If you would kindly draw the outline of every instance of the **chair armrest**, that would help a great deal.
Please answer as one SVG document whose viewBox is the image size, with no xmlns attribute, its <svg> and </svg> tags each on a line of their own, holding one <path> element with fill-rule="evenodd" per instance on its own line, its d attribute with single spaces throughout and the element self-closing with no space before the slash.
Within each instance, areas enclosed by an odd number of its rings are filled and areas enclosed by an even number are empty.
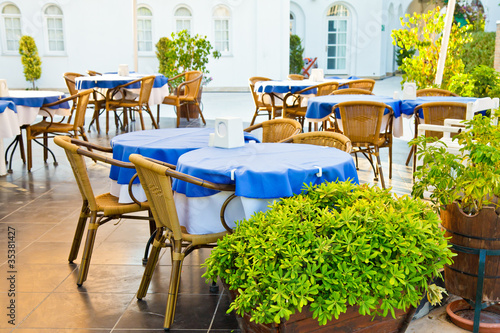
<svg viewBox="0 0 500 333">
<path fill-rule="evenodd" d="M 176 91 L 178 98 L 180 95 L 180 91 L 184 90 L 183 91 L 183 96 L 189 95 L 189 84 L 198 81 L 196 80 L 201 80 L 203 76 L 203 74 L 202 74 L 191 80 L 182 82 L 177 88 L 177 91 Z"/>
<path fill-rule="evenodd" d="M 462 128 L 453 126 L 451 126 L 433 125 L 429 124 L 422 124 L 418 125 L 418 136 L 424 135 L 426 130 L 431 131 L 454 133 L 458 133 Z"/>
<path fill-rule="evenodd" d="M 74 145 L 82 146 L 96 150 L 107 153 L 112 153 L 113 151 L 111 147 L 107 147 L 99 146 L 99 145 L 84 141 L 83 141 L 76 139 L 71 138 L 71 143 L 76 144 Z"/>
<path fill-rule="evenodd" d="M 107 100 L 111 100 L 117 93 L 123 91 L 124 89 L 125 88 L 131 85 L 142 81 L 142 78 L 141 78 L 129 82 L 125 84 L 120 85 L 108 90 L 106 93 L 106 98 Z M 125 100 L 126 93 L 122 93 L 122 101 Z"/>
<path fill-rule="evenodd" d="M 166 169 L 166 175 L 184 181 L 200 186 L 214 190 L 221 191 L 235 191 L 235 184 L 221 184 L 215 183 L 202 179 L 182 173 L 171 169 Z"/>
</svg>

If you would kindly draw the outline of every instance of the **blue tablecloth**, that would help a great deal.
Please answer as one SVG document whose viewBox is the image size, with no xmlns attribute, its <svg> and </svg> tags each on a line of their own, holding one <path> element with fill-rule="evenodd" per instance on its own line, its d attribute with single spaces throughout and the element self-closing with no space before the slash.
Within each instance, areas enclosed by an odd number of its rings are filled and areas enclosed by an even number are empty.
<svg viewBox="0 0 500 333">
<path fill-rule="evenodd" d="M 0 100 L 0 113 L 2 113 L 7 109 L 9 109 L 17 113 L 16 107 L 14 103 L 15 102 L 9 101 Z"/>
<path fill-rule="evenodd" d="M 457 102 L 464 103 L 473 102 L 478 99 L 474 97 L 459 97 L 437 96 L 430 96 L 428 97 L 418 97 L 414 100 L 402 100 L 400 109 L 402 114 L 410 116 L 414 115 L 414 109 L 418 106 L 425 103 L 432 102 L 439 102 L 443 101 L 450 102 Z M 423 119 L 423 113 L 421 109 L 418 116 Z"/>
<path fill-rule="evenodd" d="M 322 96 L 310 98 L 308 101 L 308 105 L 306 113 L 306 118 L 313 119 L 322 119 L 328 116 L 332 111 L 332 107 L 339 103 L 349 101 L 372 101 L 385 103 L 393 108 L 395 118 L 401 117 L 400 104 L 400 100 L 396 100 L 391 97 L 386 96 L 368 95 L 329 95 L 327 96 Z M 339 117 L 340 117 L 340 114 L 335 114 Z"/>
<path fill-rule="evenodd" d="M 271 93 L 278 94 L 295 93 L 299 91 L 318 84 L 327 82 L 332 81 L 343 83 L 347 82 L 351 79 L 326 79 L 325 77 L 325 81 L 319 82 L 312 81 L 308 80 L 287 80 L 267 81 L 263 81 L 256 84 L 257 93 Z M 318 89 L 312 89 L 307 93 L 312 94 L 316 94 Z"/>
<path fill-rule="evenodd" d="M 76 86 L 77 90 L 90 89 L 95 88 L 99 88 L 110 89 L 123 84 L 126 84 L 132 81 L 143 77 L 148 75 L 134 74 L 127 77 L 119 76 L 116 74 L 105 74 L 100 76 L 80 77 L 76 78 Z M 168 83 L 168 78 L 161 74 L 155 76 L 155 80 L 153 84 L 153 88 L 158 88 L 163 86 Z M 140 89 L 140 83 L 138 82 L 127 87 L 130 89 Z"/>
<path fill-rule="evenodd" d="M 111 145 L 113 149 L 113 158 L 122 161 L 129 162 L 129 155 L 135 153 L 175 165 L 181 155 L 192 150 L 204 147 L 208 147 L 209 134 L 214 132 L 214 128 L 169 128 L 167 129 L 157 129 L 132 132 L 116 136 L 111 141 Z M 112 166 L 110 172 L 110 178 L 117 181 L 120 184 L 128 184 L 130 180 L 135 173 L 135 170 Z M 253 140 L 258 141 L 258 139 L 249 133 L 245 133 L 245 141 Z"/>
<path fill-rule="evenodd" d="M 35 107 L 39 108 L 46 104 L 52 103 L 58 101 L 66 96 L 62 94 L 58 96 L 34 96 L 18 97 L 8 96 L 4 97 L 0 97 L 0 100 L 13 102 L 14 104 L 18 106 Z M 52 109 L 58 109 L 62 108 L 65 109 L 69 109 L 71 105 L 67 102 L 62 103 L 62 104 L 50 107 Z M 43 91 L 34 91 L 36 92 L 43 93 Z"/>
<path fill-rule="evenodd" d="M 335 148 L 302 144 L 264 143 L 255 143 L 232 149 L 209 147 L 188 152 L 180 157 L 177 164 L 178 171 L 213 182 L 227 184 L 236 184 L 235 194 L 242 197 L 263 199 L 287 197 L 300 193 L 305 183 L 317 184 L 326 181 L 344 181 L 349 179 L 358 184 L 358 177 L 353 159 L 349 154 Z M 200 197 L 212 195 L 218 192 L 179 180 L 174 180 L 173 188 L 176 192 L 184 194 L 188 197 Z M 230 180 L 232 171 L 234 170 L 234 181 Z M 322 175 L 318 177 L 320 167 Z"/>
<path fill-rule="evenodd" d="M 341 80 L 345 80 L 345 78 L 344 78 L 337 76 L 325 76 L 325 79 Z M 348 80 L 357 80 L 362 79 L 356 76 L 350 76 L 346 79 Z M 344 85 L 346 86 L 339 86 L 339 89 L 345 89 L 349 88 L 348 85 Z"/>
</svg>

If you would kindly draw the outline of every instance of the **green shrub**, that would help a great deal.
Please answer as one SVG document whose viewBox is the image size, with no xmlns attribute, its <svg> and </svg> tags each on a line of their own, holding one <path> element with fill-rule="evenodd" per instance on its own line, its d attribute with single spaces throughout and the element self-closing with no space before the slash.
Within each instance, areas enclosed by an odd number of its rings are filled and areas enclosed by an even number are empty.
<svg viewBox="0 0 500 333">
<path fill-rule="evenodd" d="M 299 36 L 291 34 L 290 37 L 290 45 L 289 74 L 301 74 L 303 66 L 303 53 L 304 49 L 301 44 L 301 40 Z"/>
<path fill-rule="evenodd" d="M 449 90 L 458 94 L 461 96 L 478 97 L 492 97 L 490 98 L 500 97 L 500 74 L 493 68 L 483 65 L 475 67 L 470 73 L 455 75 L 450 81 Z"/>
<path fill-rule="evenodd" d="M 21 56 L 21 61 L 23 65 L 25 78 L 28 81 L 32 83 L 32 89 L 36 89 L 35 81 L 41 77 L 42 71 L 41 66 L 41 62 L 35 41 L 31 36 L 23 35 L 19 42 L 19 52 Z"/>
<path fill-rule="evenodd" d="M 213 250 L 204 265 L 208 269 L 204 275 L 209 281 L 219 277 L 239 294 L 229 308 L 240 315 L 248 313 L 256 323 L 279 322 L 308 305 L 321 325 L 347 311 L 347 306 L 358 306 L 361 315 L 394 315 L 395 309 L 406 309 L 411 305 L 416 307 L 429 287 L 428 282 L 431 278 L 440 275 L 439 271 L 446 264 L 451 263 L 452 254 L 439 226 L 439 218 L 427 203 L 407 196 L 394 197 L 389 190 L 367 185 L 356 185 L 349 182 L 327 183 L 306 187 L 304 193 L 273 203 L 269 211 L 256 213 L 250 219 L 239 222 L 235 232 L 224 237 Z"/>
<path fill-rule="evenodd" d="M 490 67 L 494 67 L 494 59 L 496 32 L 472 32 L 471 34 L 472 40 L 465 44 L 464 44 L 460 53 L 460 57 L 464 64 L 464 72 L 467 73 L 471 72 L 474 68 L 480 65 L 484 65 Z"/>
</svg>

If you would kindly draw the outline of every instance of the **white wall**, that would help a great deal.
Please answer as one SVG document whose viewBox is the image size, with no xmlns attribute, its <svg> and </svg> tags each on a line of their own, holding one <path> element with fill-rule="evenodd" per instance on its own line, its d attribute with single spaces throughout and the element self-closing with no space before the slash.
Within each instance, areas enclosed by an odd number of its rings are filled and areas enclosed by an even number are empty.
<svg viewBox="0 0 500 333">
<path fill-rule="evenodd" d="M 116 71 L 119 64 L 127 64 L 133 69 L 133 14 L 131 1 L 88 0 L 82 1 L 61 0 L 57 1 L 40 0 L 13 0 L 20 10 L 22 16 L 23 34 L 28 34 L 34 37 L 42 60 L 42 77 L 36 84 L 41 89 L 66 87 L 62 76 L 63 72 L 75 72 L 84 73 L 89 69 L 101 72 Z M 213 41 L 212 11 L 216 5 L 223 4 L 231 10 L 232 48 L 231 54 L 209 62 L 208 69 L 214 79 L 207 88 L 222 89 L 229 87 L 247 89 L 249 76 L 263 75 L 279 79 L 287 76 L 289 64 L 289 0 L 214 0 L 210 1 L 200 0 L 170 1 L 154 0 L 138 0 L 138 5 L 145 4 L 153 11 L 153 42 L 156 43 L 160 37 L 169 36 L 175 28 L 174 11 L 181 2 L 192 10 L 192 34 L 208 35 L 209 40 Z M 56 4 L 63 10 L 66 53 L 62 56 L 54 56 L 46 53 L 43 22 L 41 14 L 44 6 L 49 3 Z M 19 55 L 7 56 L 0 54 L 0 78 L 6 78 L 10 88 L 24 88 L 29 87 L 22 73 L 23 69 Z M 154 51 L 147 55 L 140 55 L 138 60 L 140 72 L 148 74 L 158 72 L 158 63 Z M 0 9 L 7 2 L 0 0 Z"/>
</svg>

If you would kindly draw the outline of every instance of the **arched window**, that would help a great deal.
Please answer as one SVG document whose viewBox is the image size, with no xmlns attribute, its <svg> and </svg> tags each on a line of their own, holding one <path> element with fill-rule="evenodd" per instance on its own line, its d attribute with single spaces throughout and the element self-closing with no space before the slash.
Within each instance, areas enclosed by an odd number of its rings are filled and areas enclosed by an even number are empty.
<svg viewBox="0 0 500 333">
<path fill-rule="evenodd" d="M 192 17 L 191 13 L 189 9 L 185 7 L 179 7 L 175 12 L 176 32 L 183 31 L 181 30 L 186 30 L 190 35 L 191 31 L 191 23 Z"/>
<path fill-rule="evenodd" d="M 290 12 L 290 34 L 296 34 L 296 22 L 294 13 Z"/>
<path fill-rule="evenodd" d="M 215 45 L 215 49 L 223 54 L 226 54 L 230 52 L 230 12 L 226 7 L 222 6 L 218 6 L 213 13 L 214 27 Z"/>
<path fill-rule="evenodd" d="M 2 10 L 3 28 L 4 38 L 4 47 L 6 51 L 18 52 L 19 46 L 19 41 L 22 35 L 21 26 L 21 14 L 20 10 L 14 4 L 9 4 L 4 6 Z"/>
<path fill-rule="evenodd" d="M 44 15 L 46 27 L 46 35 L 48 47 L 48 52 L 64 52 L 65 50 L 63 22 L 63 13 L 59 7 L 54 5 L 49 5 L 44 11 Z"/>
<path fill-rule="evenodd" d="M 139 7 L 137 11 L 137 30 L 138 52 L 152 52 L 153 48 L 152 23 L 152 14 L 151 10 L 146 7 Z"/>
<path fill-rule="evenodd" d="M 334 5 L 327 11 L 327 71 L 330 73 L 347 73 L 347 65 L 348 60 L 347 55 L 349 46 L 348 41 L 350 12 L 344 5 Z"/>
</svg>

